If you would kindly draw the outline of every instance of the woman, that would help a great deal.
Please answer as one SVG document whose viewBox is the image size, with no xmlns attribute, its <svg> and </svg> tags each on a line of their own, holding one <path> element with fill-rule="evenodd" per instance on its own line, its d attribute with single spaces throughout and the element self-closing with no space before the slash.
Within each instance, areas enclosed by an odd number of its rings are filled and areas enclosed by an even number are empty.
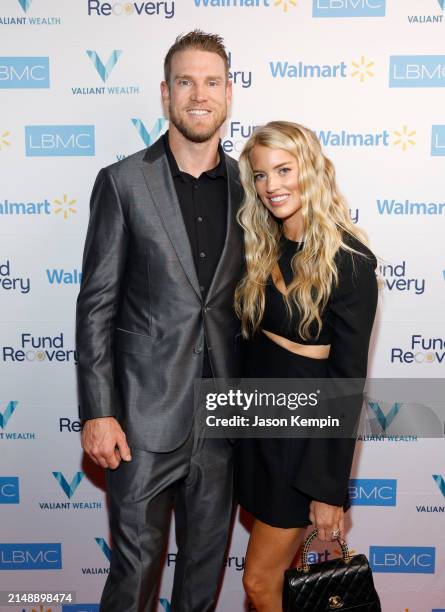
<svg viewBox="0 0 445 612">
<path fill-rule="evenodd" d="M 246 272 L 237 288 L 235 302 L 246 344 L 246 376 L 253 378 L 365 378 L 369 342 L 377 303 L 376 259 L 367 247 L 364 234 L 352 224 L 346 203 L 337 189 L 333 165 L 324 155 L 314 133 L 298 124 L 276 121 L 256 130 L 246 144 L 239 161 L 245 197 L 238 216 L 245 233 Z M 239 503 L 255 517 L 247 552 L 243 582 L 248 596 L 258 612 L 280 612 L 284 570 L 291 564 L 297 550 L 302 528 L 312 523 L 323 541 L 344 536 L 344 511 L 350 507 L 347 490 L 355 443 L 354 439 L 241 439 L 236 444 L 236 479 Z M 356 399 L 351 409 L 358 414 L 361 402 Z"/>
</svg>

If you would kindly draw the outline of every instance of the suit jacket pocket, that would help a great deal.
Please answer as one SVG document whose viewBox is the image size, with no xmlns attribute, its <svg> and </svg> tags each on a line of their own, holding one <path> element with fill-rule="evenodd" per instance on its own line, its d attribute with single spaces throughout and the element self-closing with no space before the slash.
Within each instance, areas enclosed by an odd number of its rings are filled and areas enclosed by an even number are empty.
<svg viewBox="0 0 445 612">
<path fill-rule="evenodd" d="M 115 346 L 116 350 L 130 353 L 134 353 L 146 355 L 152 355 L 153 348 L 156 343 L 156 338 L 146 335 L 122 329 L 123 328 L 116 328 L 115 333 Z"/>
</svg>

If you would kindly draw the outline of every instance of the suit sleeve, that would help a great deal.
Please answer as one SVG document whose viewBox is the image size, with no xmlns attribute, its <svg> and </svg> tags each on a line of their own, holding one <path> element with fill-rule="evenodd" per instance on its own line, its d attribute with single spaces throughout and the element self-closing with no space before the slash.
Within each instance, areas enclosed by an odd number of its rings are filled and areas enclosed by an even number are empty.
<svg viewBox="0 0 445 612">
<path fill-rule="evenodd" d="M 76 340 L 78 364 L 78 381 L 80 412 L 80 418 L 87 419 L 109 416 L 117 416 L 119 412 L 119 400 L 114 379 L 113 354 L 113 324 L 119 304 L 120 287 L 125 267 L 128 235 L 121 203 L 114 179 L 107 169 L 102 169 L 98 175 L 93 188 L 90 206 L 90 217 L 84 250 L 81 286 L 77 301 L 76 322 Z"/>
<path fill-rule="evenodd" d="M 375 273 L 376 259 L 369 251 L 364 255 L 352 254 L 344 250 L 340 256 L 339 271 L 339 282 L 331 297 L 329 305 L 329 317 L 332 337 L 328 365 L 328 377 L 338 379 L 353 378 L 360 379 L 361 392 L 365 383 L 367 368 L 369 343 L 377 305 L 377 283 Z M 348 486 L 356 440 L 355 438 L 326 438 L 310 438 L 306 444 L 303 460 L 294 483 L 295 487 L 313 499 L 333 505 L 341 506 L 348 503 Z M 359 418 L 362 405 L 362 394 L 340 397 L 341 411 L 336 405 L 336 413 L 344 412 L 349 421 L 355 424 Z"/>
</svg>

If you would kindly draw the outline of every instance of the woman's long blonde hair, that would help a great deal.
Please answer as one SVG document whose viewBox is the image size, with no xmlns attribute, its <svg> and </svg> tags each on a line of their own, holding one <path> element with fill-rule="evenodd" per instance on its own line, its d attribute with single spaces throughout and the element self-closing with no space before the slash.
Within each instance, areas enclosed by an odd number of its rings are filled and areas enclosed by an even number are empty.
<svg viewBox="0 0 445 612">
<path fill-rule="evenodd" d="M 338 283 L 338 272 L 334 258 L 339 248 L 356 251 L 344 241 L 348 233 L 367 245 L 366 235 L 352 224 L 347 204 L 337 188 L 333 164 L 323 153 L 319 142 L 314 132 L 298 124 L 284 121 L 274 121 L 256 129 L 245 145 L 239 160 L 240 175 L 245 194 L 237 219 L 244 230 L 246 272 L 236 288 L 235 299 L 235 309 L 242 323 L 242 335 L 247 338 L 257 330 L 263 317 L 265 304 L 265 285 L 280 256 L 280 239 L 283 232 L 282 223 L 271 214 L 258 197 L 250 159 L 251 150 L 257 145 L 288 151 L 297 159 L 300 196 L 304 230 L 304 247 L 291 259 L 294 278 L 288 287 L 285 299 L 289 315 L 294 304 L 300 314 L 298 333 L 302 339 L 309 340 L 318 337 L 321 330 L 321 316 L 333 288 Z M 311 334 L 311 326 L 315 323 L 316 332 Z"/>
</svg>

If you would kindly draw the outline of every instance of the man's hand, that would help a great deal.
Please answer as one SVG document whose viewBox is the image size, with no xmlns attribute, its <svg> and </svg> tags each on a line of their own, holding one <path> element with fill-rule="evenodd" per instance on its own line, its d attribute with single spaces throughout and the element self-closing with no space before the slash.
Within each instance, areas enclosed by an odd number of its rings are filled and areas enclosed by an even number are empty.
<svg viewBox="0 0 445 612">
<path fill-rule="evenodd" d="M 331 541 L 336 538 L 332 538 L 332 531 L 339 530 L 339 539 L 344 541 L 344 512 L 343 507 L 330 505 L 320 501 L 312 500 L 310 504 L 310 511 L 309 518 L 314 526 L 318 531 L 318 538 L 322 541 Z"/>
<path fill-rule="evenodd" d="M 88 456 L 98 465 L 104 468 L 109 468 L 113 469 L 117 468 L 122 460 L 127 461 L 131 461 L 131 454 L 130 449 L 126 441 L 126 436 L 117 420 L 113 417 L 103 417 L 87 420 L 84 425 L 82 432 L 82 447 Z"/>
</svg>

